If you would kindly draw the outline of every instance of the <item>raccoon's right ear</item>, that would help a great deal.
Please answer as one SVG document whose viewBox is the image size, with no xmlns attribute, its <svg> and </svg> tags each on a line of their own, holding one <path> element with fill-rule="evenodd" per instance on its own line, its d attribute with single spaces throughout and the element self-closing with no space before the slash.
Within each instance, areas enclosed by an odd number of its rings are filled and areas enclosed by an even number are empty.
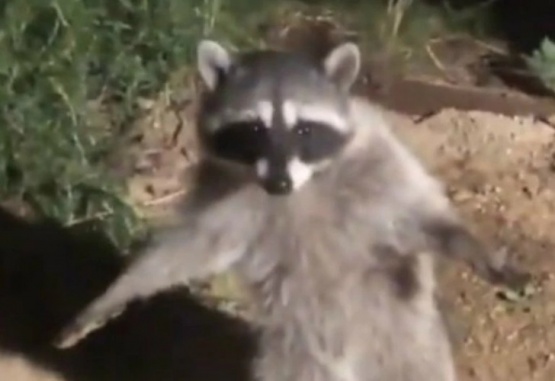
<svg viewBox="0 0 555 381">
<path fill-rule="evenodd" d="M 202 79 L 211 91 L 215 89 L 218 84 L 219 78 L 227 73 L 233 61 L 229 52 L 217 42 L 210 40 L 202 40 L 197 47 L 197 66 Z"/>
</svg>

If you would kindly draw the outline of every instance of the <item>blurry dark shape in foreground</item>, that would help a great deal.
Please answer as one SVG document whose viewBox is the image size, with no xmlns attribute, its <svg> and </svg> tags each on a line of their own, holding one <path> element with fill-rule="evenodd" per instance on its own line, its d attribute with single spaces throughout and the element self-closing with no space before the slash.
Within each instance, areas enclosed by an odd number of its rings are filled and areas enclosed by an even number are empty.
<svg viewBox="0 0 555 381">
<path fill-rule="evenodd" d="M 145 301 L 132 303 L 123 315 L 96 331 L 72 348 L 65 351 L 56 349 L 51 343 L 60 330 L 74 318 L 76 314 L 105 289 L 125 267 L 125 262 L 108 240 L 99 233 L 82 228 L 75 230 L 65 229 L 52 221 L 26 222 L 0 208 L 0 357 L 2 351 L 17 354 L 48 369 L 52 369 L 60 373 L 69 381 L 101 380 L 105 381 L 212 380 L 246 380 L 255 345 L 254 336 L 245 322 L 200 304 L 184 287 L 176 287 Z"/>
</svg>

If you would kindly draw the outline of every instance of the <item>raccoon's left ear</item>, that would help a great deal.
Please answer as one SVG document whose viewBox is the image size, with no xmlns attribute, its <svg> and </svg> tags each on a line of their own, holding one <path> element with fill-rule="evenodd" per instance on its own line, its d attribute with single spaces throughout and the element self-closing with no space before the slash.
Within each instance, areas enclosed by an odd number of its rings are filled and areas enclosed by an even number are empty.
<svg viewBox="0 0 555 381">
<path fill-rule="evenodd" d="M 226 74 L 232 64 L 232 56 L 228 51 L 217 42 L 210 40 L 202 40 L 197 47 L 197 66 L 202 79 L 211 91 L 215 89 L 221 76 Z"/>
<path fill-rule="evenodd" d="M 344 90 L 349 90 L 359 74 L 361 63 L 361 56 L 360 51 L 357 45 L 351 42 L 347 42 L 335 47 L 325 58 L 323 64 L 326 75 L 337 85 Z"/>
</svg>

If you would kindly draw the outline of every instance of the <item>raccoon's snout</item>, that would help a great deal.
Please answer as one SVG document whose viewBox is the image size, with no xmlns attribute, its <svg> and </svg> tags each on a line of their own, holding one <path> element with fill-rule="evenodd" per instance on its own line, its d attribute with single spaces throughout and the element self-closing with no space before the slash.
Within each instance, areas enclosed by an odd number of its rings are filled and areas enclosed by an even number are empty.
<svg viewBox="0 0 555 381">
<path fill-rule="evenodd" d="M 264 189 L 270 194 L 275 195 L 286 195 L 298 190 L 310 180 L 313 174 L 314 168 L 301 162 L 296 158 L 291 158 L 285 166 L 283 163 L 275 164 L 263 159 L 258 162 L 256 166 L 256 171 L 259 181 Z"/>
<path fill-rule="evenodd" d="M 271 195 L 286 195 L 292 192 L 294 188 L 294 181 L 287 169 L 287 165 L 280 162 L 271 162 L 266 159 L 260 159 L 256 166 L 256 171 L 259 183 L 266 192 Z"/>
<path fill-rule="evenodd" d="M 272 176 L 263 180 L 262 183 L 263 188 L 271 195 L 286 195 L 290 193 L 293 189 L 293 183 L 290 177 L 286 174 Z"/>
</svg>

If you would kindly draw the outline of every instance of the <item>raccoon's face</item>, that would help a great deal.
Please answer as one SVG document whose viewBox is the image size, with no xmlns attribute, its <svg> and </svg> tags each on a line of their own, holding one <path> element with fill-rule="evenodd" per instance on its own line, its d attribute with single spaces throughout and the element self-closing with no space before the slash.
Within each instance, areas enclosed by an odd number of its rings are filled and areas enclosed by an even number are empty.
<svg viewBox="0 0 555 381">
<path fill-rule="evenodd" d="M 198 49 L 198 63 L 201 76 L 209 90 L 199 120 L 199 127 L 201 138 L 209 152 L 218 158 L 251 168 L 262 187 L 271 195 L 285 195 L 297 190 L 317 172 L 323 170 L 345 147 L 352 133 L 348 117 L 348 92 L 358 73 L 360 65 L 360 55 L 357 46 L 348 42 L 336 48 L 320 63 L 294 53 L 270 51 L 257 51 L 233 57 L 220 45 L 211 41 L 202 41 Z"/>
</svg>

